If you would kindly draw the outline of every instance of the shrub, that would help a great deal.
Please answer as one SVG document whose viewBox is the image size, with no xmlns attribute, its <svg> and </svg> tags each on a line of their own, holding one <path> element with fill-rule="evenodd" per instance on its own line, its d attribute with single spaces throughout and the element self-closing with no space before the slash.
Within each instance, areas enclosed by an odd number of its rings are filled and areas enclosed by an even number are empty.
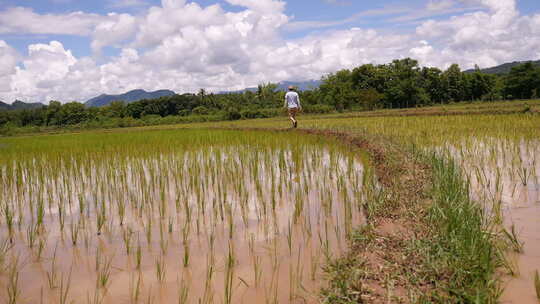
<svg viewBox="0 0 540 304">
<path fill-rule="evenodd" d="M 205 106 L 199 106 L 197 107 L 196 107 L 192 110 L 193 114 L 198 115 L 206 115 L 210 112 L 209 111 Z"/>
<path fill-rule="evenodd" d="M 330 113 L 334 111 L 335 110 L 332 106 L 324 104 L 316 104 L 312 105 L 306 105 L 303 109 L 304 113 L 321 114 Z"/>
<path fill-rule="evenodd" d="M 224 112 L 223 117 L 226 120 L 237 120 L 241 119 L 242 116 L 238 110 L 233 108 L 229 108 Z"/>
<path fill-rule="evenodd" d="M 279 115 L 279 110 L 277 109 L 246 109 L 240 112 L 242 118 L 246 119 L 263 118 L 267 118 L 274 117 Z"/>
</svg>

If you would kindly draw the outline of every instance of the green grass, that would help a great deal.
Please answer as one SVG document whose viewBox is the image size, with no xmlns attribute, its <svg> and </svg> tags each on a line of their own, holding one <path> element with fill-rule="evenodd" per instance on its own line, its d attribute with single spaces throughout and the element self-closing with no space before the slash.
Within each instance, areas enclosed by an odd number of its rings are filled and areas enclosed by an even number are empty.
<svg viewBox="0 0 540 304">
<path fill-rule="evenodd" d="M 426 257 L 430 262 L 426 264 L 427 274 L 431 275 L 433 280 L 442 277 L 446 277 L 444 290 L 435 297 L 441 302 L 468 303 L 495 303 L 501 290 L 495 272 L 502 265 L 503 253 L 497 246 L 498 240 L 493 226 L 488 220 L 481 206 L 469 198 L 469 190 L 462 178 L 460 170 L 452 160 L 433 156 L 431 163 L 434 177 L 432 193 L 433 197 L 433 204 L 428 211 L 427 223 L 433 230 L 432 239 L 426 244 L 427 248 Z"/>
</svg>

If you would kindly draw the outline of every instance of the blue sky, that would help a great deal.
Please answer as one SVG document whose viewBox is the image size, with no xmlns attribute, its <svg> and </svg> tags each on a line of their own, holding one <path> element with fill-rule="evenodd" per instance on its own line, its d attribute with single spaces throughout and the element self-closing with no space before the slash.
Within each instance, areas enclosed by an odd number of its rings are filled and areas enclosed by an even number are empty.
<svg viewBox="0 0 540 304">
<path fill-rule="evenodd" d="M 118 93 L 133 88 L 156 89 L 171 89 L 181 92 L 204 88 L 217 91 L 240 88 L 268 81 L 315 79 L 342 68 L 350 68 L 367 63 L 385 63 L 398 58 L 413 57 L 423 65 L 435 66 L 443 69 L 456 62 L 466 69 L 478 64 L 485 67 L 516 60 L 540 59 L 540 0 L 420 0 L 398 1 L 318 0 L 194 0 L 0 0 L 0 100 L 24 99 L 32 101 L 82 99 L 101 93 Z M 212 4 L 220 4 L 220 10 L 212 9 Z"/>
<path fill-rule="evenodd" d="M 388 15 L 373 15 L 361 16 L 342 24 L 315 29 L 288 30 L 283 33 L 285 37 L 292 38 L 302 37 L 312 32 L 335 29 L 345 29 L 357 26 L 389 31 L 401 32 L 411 29 L 421 21 L 429 18 L 420 18 L 415 20 L 398 22 L 392 20 L 392 16 L 403 16 L 399 13 L 392 14 L 392 12 L 401 10 L 420 11 L 426 6 L 425 0 L 392 1 L 326 0 L 296 0 L 286 2 L 286 14 L 292 17 L 294 21 L 311 21 L 328 22 L 345 20 L 363 12 L 388 10 Z M 36 12 L 42 14 L 63 14 L 78 11 L 89 13 L 104 14 L 111 12 L 138 14 L 143 14 L 149 6 L 159 6 L 161 1 L 157 0 L 141 0 L 141 5 L 135 5 L 131 7 L 120 7 L 113 5 L 119 1 L 107 0 L 96 0 L 92 1 L 82 0 L 2 0 L 0 4 L 0 10 L 16 6 L 22 6 L 31 8 Z M 4 40 L 21 52 L 26 52 L 27 46 L 32 43 L 45 43 L 53 39 L 60 41 L 77 56 L 91 56 L 90 41 L 88 37 L 60 35 L 11 35 L 0 35 L 0 39 Z M 540 11 L 540 0 L 519 0 L 516 5 L 522 14 L 529 15 Z M 204 7 L 218 3 L 226 10 L 239 11 L 240 7 L 231 5 L 224 1 L 198 0 L 194 1 Z M 109 56 L 118 54 L 119 49 L 107 48 L 104 53 Z M 443 14 L 428 17 L 430 18 L 441 19 L 452 15 L 452 13 Z M 467 8 L 466 4 L 460 7 Z"/>
</svg>

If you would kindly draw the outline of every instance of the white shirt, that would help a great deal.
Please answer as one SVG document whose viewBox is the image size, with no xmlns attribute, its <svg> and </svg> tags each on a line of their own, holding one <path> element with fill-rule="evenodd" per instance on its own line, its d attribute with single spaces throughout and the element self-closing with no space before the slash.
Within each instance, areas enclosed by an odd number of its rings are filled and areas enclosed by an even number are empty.
<svg viewBox="0 0 540 304">
<path fill-rule="evenodd" d="M 285 106 L 289 108 L 299 108 L 301 107 L 299 95 L 298 93 L 293 91 L 290 91 L 286 93 L 285 98 Z"/>
</svg>

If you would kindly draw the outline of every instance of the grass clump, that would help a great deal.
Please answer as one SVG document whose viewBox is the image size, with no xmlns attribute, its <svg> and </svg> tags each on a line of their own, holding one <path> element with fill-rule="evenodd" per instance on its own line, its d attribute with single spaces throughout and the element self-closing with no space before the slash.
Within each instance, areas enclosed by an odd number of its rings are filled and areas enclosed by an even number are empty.
<svg viewBox="0 0 540 304">
<path fill-rule="evenodd" d="M 427 222 L 432 229 L 433 239 L 427 244 L 429 261 L 426 265 L 429 269 L 433 280 L 443 277 L 445 294 L 438 293 L 435 297 L 445 301 L 460 303 L 494 303 L 500 294 L 499 282 L 495 276 L 496 269 L 502 265 L 503 256 L 502 249 L 497 247 L 497 236 L 494 232 L 494 227 L 490 222 L 489 217 L 479 204 L 473 202 L 469 196 L 468 187 L 463 180 L 459 169 L 452 160 L 433 157 L 431 162 L 433 170 L 433 203 L 428 213 Z"/>
</svg>

